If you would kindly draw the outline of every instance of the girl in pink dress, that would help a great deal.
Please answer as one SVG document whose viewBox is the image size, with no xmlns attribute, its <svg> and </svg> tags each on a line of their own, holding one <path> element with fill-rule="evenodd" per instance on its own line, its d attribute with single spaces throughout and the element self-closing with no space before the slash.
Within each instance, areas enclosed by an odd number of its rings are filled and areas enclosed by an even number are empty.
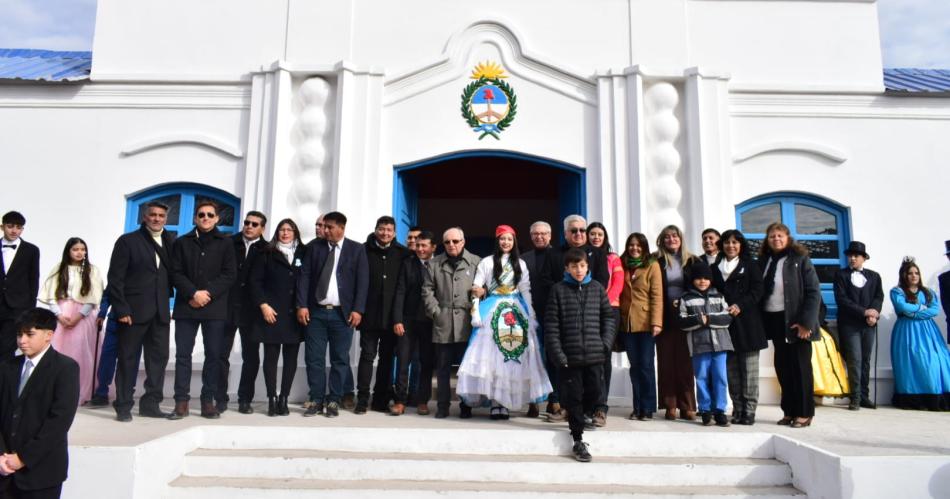
<svg viewBox="0 0 950 499">
<path fill-rule="evenodd" d="M 91 398 L 94 389 L 96 365 L 101 345 L 96 322 L 98 305 L 103 295 L 103 281 L 99 269 L 89 263 L 86 243 L 81 238 L 73 237 L 68 240 L 63 251 L 61 262 L 56 265 L 44 282 L 39 295 L 39 301 L 45 304 L 57 315 L 58 323 L 57 328 L 53 336 L 52 345 L 57 351 L 72 358 L 79 364 L 80 386 L 79 404 L 83 404 Z"/>
</svg>

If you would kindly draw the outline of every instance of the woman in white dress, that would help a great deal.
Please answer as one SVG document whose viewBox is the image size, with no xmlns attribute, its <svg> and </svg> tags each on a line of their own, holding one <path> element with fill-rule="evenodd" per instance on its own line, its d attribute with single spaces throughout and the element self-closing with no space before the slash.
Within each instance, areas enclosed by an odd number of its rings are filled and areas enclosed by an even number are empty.
<svg viewBox="0 0 950 499">
<path fill-rule="evenodd" d="M 458 373 L 457 394 L 472 407 L 491 405 L 491 419 L 509 419 L 509 409 L 521 408 L 524 404 L 542 402 L 552 390 L 541 357 L 541 347 L 536 334 L 537 321 L 531 306 L 530 288 L 527 265 L 520 259 L 514 229 L 502 224 L 495 230 L 496 246 L 493 256 L 482 259 L 477 268 L 473 286 L 473 331 Z"/>
</svg>

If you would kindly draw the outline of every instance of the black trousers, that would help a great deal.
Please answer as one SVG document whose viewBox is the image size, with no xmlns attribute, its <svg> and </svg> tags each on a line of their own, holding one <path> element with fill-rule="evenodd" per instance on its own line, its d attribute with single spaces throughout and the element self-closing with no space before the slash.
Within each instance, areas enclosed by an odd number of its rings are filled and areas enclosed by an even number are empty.
<svg viewBox="0 0 950 499">
<path fill-rule="evenodd" d="M 582 440 L 584 425 L 584 407 L 590 407 L 603 397 L 601 393 L 604 385 L 603 364 L 572 367 L 560 366 L 558 370 L 560 403 L 568 412 L 568 421 L 571 434 L 575 441 Z"/>
<path fill-rule="evenodd" d="M 467 342 L 458 342 L 460 343 L 437 344 L 434 345 L 436 360 L 437 394 L 437 404 L 439 408 L 448 408 L 451 401 L 451 387 L 450 383 L 451 373 L 451 368 L 453 364 L 457 365 L 461 362 L 467 347 Z"/>
<path fill-rule="evenodd" d="M 17 318 L 23 311 L 22 309 L 12 309 L 0 301 L 0 362 L 10 359 L 13 359 L 18 348 L 16 339 L 17 333 L 15 330 L 15 322 Z"/>
<path fill-rule="evenodd" d="M 435 356 L 432 341 L 432 321 L 412 321 L 406 324 L 406 334 L 395 337 L 395 350 L 398 368 L 398 373 L 396 378 L 394 402 L 406 404 L 409 400 L 410 368 L 413 359 L 417 353 L 420 366 L 419 374 L 412 400 L 415 405 L 425 405 L 431 397 L 432 391 L 432 377 L 434 368 Z"/>
<path fill-rule="evenodd" d="M 52 487 L 34 490 L 23 490 L 16 487 L 14 480 L 10 477 L 4 477 L 0 482 L 0 498 L 5 499 L 59 499 L 61 496 L 62 484 Z"/>
<path fill-rule="evenodd" d="M 139 363 L 144 351 L 145 374 L 144 393 L 140 400 L 140 408 L 157 408 L 163 399 L 163 391 L 165 372 L 169 357 L 169 324 L 160 322 L 157 317 L 153 317 L 149 322 L 131 325 L 119 324 L 117 329 L 118 349 L 115 381 L 116 385 L 116 398 L 113 406 L 118 413 L 129 412 L 134 404 L 134 391 Z"/>
<path fill-rule="evenodd" d="M 395 334 L 390 330 L 360 330 L 360 352 L 357 373 L 357 399 L 363 403 L 368 403 L 370 396 L 370 383 L 373 377 L 373 366 L 378 353 L 379 358 L 376 368 L 376 377 L 372 392 L 373 396 L 373 406 L 378 407 L 385 407 L 392 397 L 392 375 L 395 340 Z"/>
<path fill-rule="evenodd" d="M 867 326 L 863 328 L 839 328 L 839 335 L 847 366 L 847 370 L 851 391 L 851 398 L 859 402 L 863 400 L 870 400 L 869 382 L 870 378 L 871 357 L 876 339 L 876 326 Z"/>
<path fill-rule="evenodd" d="M 784 312 L 763 312 L 764 327 L 768 338 L 772 340 L 775 351 L 774 358 L 775 370 L 782 390 L 781 397 L 781 406 L 784 416 L 793 418 L 814 416 L 815 408 L 813 395 L 814 383 L 811 361 L 812 353 L 812 345 L 810 341 L 797 341 L 789 344 L 786 339 L 786 331 L 788 327 L 785 321 Z"/>
<path fill-rule="evenodd" d="M 249 327 L 239 327 L 234 324 L 228 324 L 223 334 L 220 364 L 220 373 L 215 401 L 226 403 L 230 400 L 228 394 L 230 365 L 229 358 L 232 350 L 236 331 L 239 335 L 242 351 L 242 365 L 237 394 L 239 402 L 245 402 L 249 403 L 253 400 L 257 375 L 261 365 L 260 350 L 261 343 L 254 340 Z"/>
<path fill-rule="evenodd" d="M 297 368 L 297 361 L 300 344 L 296 343 L 276 344 L 266 343 L 264 346 L 264 358 L 263 367 L 264 377 L 267 394 L 269 398 L 277 396 L 277 364 L 282 350 L 282 365 L 281 388 L 279 394 L 285 396 L 289 395 Z"/>
</svg>

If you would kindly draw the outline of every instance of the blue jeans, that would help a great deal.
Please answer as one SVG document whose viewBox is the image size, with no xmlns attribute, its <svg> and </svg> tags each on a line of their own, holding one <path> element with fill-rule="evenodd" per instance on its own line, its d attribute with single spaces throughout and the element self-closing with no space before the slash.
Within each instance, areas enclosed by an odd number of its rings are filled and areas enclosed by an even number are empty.
<svg viewBox="0 0 950 499">
<path fill-rule="evenodd" d="M 115 319 L 110 317 L 106 322 L 105 335 L 103 341 L 97 373 L 97 386 L 94 395 L 98 397 L 108 398 L 109 387 L 112 383 L 115 374 L 118 357 L 118 337 L 116 333 L 118 327 L 118 323 Z M 135 384 L 140 363 L 136 360 L 136 365 L 135 372 L 132 377 L 132 383 Z"/>
<path fill-rule="evenodd" d="M 696 382 L 698 411 L 701 413 L 710 411 L 724 413 L 728 402 L 727 392 L 728 388 L 726 364 L 727 358 L 727 352 L 710 352 L 693 355 L 692 361 Z"/>
<path fill-rule="evenodd" d="M 314 402 L 323 403 L 325 398 L 330 402 L 340 402 L 348 370 L 353 375 L 348 359 L 353 337 L 353 330 L 347 323 L 340 308 L 327 309 L 322 308 L 310 308 L 310 321 L 305 330 L 305 359 L 309 391 L 309 399 Z M 329 395 L 327 396 L 326 358 L 328 345 L 331 365 L 329 380 Z"/>
<path fill-rule="evenodd" d="M 202 331 L 204 350 L 204 359 L 201 377 L 202 381 L 202 386 L 200 398 L 202 402 L 213 402 L 216 394 L 220 375 L 221 364 L 220 359 L 224 333 L 227 326 L 227 320 L 176 319 L 175 324 L 176 361 L 175 366 L 174 398 L 176 402 L 190 400 L 190 389 L 192 373 L 192 355 L 198 328 L 201 327 Z"/>
<path fill-rule="evenodd" d="M 647 332 L 630 333 L 620 332 L 627 358 L 630 364 L 629 376 L 632 384 L 634 412 L 638 414 L 653 414 L 657 409 L 655 369 L 654 365 L 655 351 L 655 339 L 651 333 Z"/>
</svg>

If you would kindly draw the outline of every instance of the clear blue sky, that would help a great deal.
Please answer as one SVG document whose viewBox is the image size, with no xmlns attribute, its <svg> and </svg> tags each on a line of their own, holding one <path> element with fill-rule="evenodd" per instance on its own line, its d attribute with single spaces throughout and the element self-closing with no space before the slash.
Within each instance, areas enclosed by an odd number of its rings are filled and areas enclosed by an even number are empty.
<svg viewBox="0 0 950 499">
<path fill-rule="evenodd" d="M 891 67 L 950 68 L 950 0 L 879 0 L 879 7 L 884 66 Z M 37 48 L 57 50 L 91 50 L 95 19 L 96 0 L 0 0 L 0 48 Z"/>
</svg>

